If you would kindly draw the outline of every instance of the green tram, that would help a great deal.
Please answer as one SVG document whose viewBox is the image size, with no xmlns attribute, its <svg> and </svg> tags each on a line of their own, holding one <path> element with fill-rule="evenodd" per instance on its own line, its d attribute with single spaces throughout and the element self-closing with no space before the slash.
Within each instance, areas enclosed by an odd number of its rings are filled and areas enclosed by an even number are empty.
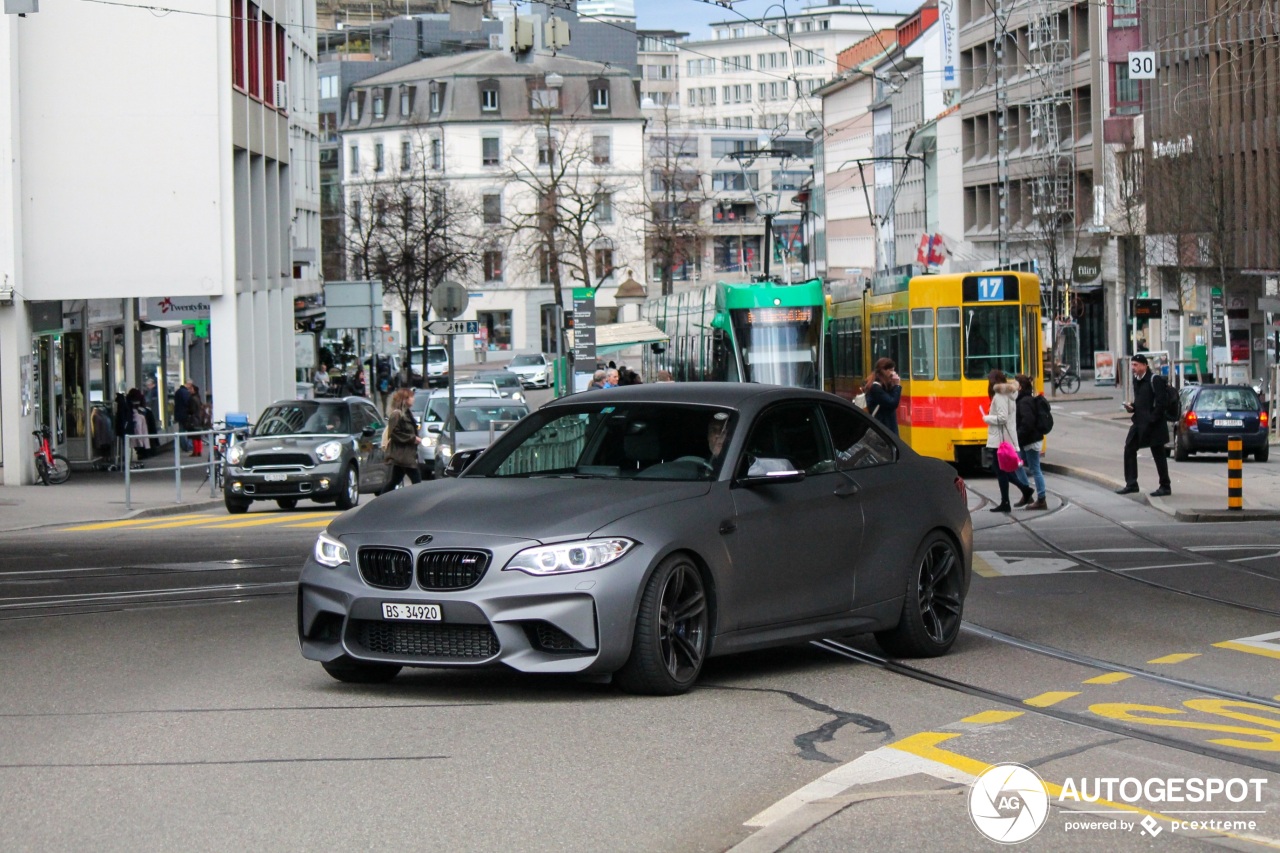
<svg viewBox="0 0 1280 853">
<path fill-rule="evenodd" d="M 642 317 L 670 337 L 666 345 L 654 344 L 645 355 L 644 372 L 650 382 L 660 369 L 669 370 L 676 381 L 741 381 L 818 389 L 824 387 L 825 301 L 821 280 L 815 279 L 790 285 L 769 282 L 733 284 L 723 282 L 650 300 L 642 308 Z"/>
</svg>

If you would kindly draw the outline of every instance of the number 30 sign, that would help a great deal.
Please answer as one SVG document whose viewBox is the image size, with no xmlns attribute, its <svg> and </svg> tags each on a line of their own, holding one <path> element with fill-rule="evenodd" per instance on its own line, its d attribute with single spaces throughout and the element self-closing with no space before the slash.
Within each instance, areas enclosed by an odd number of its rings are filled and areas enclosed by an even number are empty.
<svg viewBox="0 0 1280 853">
<path fill-rule="evenodd" d="M 1155 79 L 1155 53 L 1150 51 L 1135 51 L 1128 54 L 1128 75 L 1130 79 Z"/>
</svg>

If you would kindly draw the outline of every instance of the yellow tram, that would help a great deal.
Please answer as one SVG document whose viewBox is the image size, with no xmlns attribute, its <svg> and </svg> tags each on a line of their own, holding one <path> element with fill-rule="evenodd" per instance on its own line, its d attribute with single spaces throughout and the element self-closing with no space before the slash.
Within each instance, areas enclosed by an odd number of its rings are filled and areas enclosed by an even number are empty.
<svg viewBox="0 0 1280 853">
<path fill-rule="evenodd" d="M 988 431 L 982 415 L 989 408 L 987 376 L 992 369 L 1000 369 L 1011 377 L 1022 372 L 1032 377 L 1039 392 L 1043 388 L 1040 282 L 1031 272 L 990 272 L 881 278 L 865 289 L 833 289 L 829 313 L 829 390 L 853 400 L 880 357 L 894 359 L 904 387 L 898 412 L 899 435 L 919 453 L 944 460 L 976 465 Z"/>
</svg>

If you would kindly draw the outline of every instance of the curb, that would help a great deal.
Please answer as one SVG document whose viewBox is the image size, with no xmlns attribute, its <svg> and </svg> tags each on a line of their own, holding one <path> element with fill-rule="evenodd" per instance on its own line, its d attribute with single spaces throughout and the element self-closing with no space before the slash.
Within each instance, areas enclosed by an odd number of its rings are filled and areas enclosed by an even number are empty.
<svg viewBox="0 0 1280 853">
<path fill-rule="evenodd" d="M 223 500 L 210 500 L 197 503 L 187 503 L 148 508 L 136 510 L 126 515 L 121 519 L 109 519 L 112 520 L 120 520 L 175 515 L 223 506 Z"/>
<path fill-rule="evenodd" d="M 1184 523 L 1280 520 L 1280 510 L 1262 509 L 1247 509 L 1235 511 L 1219 508 L 1202 508 L 1180 509 L 1170 504 L 1164 498 L 1145 496 L 1146 504 Z M 1041 467 L 1044 472 L 1080 479 L 1113 490 L 1121 488 L 1124 484 L 1087 469 L 1083 469 L 1059 464 L 1042 462 Z"/>
</svg>

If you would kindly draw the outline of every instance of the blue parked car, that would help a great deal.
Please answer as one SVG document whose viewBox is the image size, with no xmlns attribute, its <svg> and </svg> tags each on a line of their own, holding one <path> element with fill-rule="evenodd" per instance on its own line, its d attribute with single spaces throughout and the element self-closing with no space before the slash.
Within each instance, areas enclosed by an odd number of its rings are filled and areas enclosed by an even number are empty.
<svg viewBox="0 0 1280 853">
<path fill-rule="evenodd" d="M 1258 394 L 1251 387 L 1242 385 L 1203 385 L 1184 388 L 1180 396 L 1180 416 L 1175 425 L 1174 444 L 1174 458 L 1179 461 L 1185 461 L 1196 452 L 1226 453 L 1228 437 L 1239 435 L 1243 440 L 1243 448 L 1246 455 L 1251 453 L 1258 462 L 1266 462 L 1269 456 L 1268 435 L 1268 414 Z"/>
</svg>

